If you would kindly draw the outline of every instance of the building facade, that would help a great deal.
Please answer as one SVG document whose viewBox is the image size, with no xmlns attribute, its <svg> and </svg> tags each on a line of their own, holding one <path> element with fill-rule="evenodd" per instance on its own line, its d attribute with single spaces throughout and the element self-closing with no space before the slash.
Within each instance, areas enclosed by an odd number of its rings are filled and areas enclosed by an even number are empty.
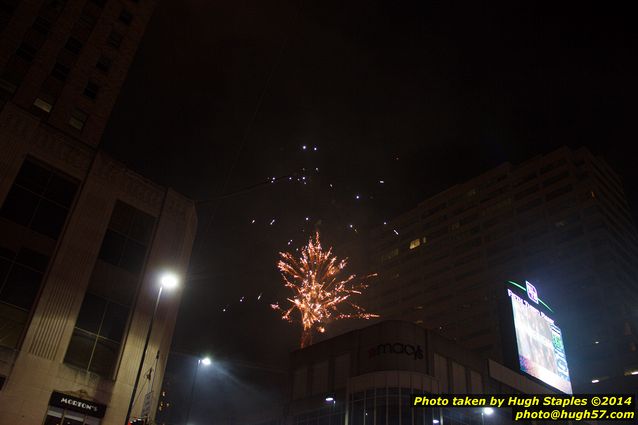
<svg viewBox="0 0 638 425">
<path fill-rule="evenodd" d="M 196 231 L 195 203 L 174 191 L 143 178 L 98 149 L 100 138 L 153 8 L 154 1 L 77 0 L 57 1 L 7 1 L 0 7 L 0 423 L 32 425 L 124 424 L 159 288 L 159 276 L 165 271 L 185 276 Z M 158 307 L 132 414 L 133 418 L 155 411 L 180 299 L 180 290 L 164 291 Z"/>
<path fill-rule="evenodd" d="M 285 423 L 297 425 L 319 424 L 326 425 L 427 425 L 434 424 L 457 425 L 511 424 L 511 411 L 503 409 L 486 416 L 482 408 L 413 408 L 410 404 L 410 396 L 416 394 L 553 394 L 550 388 L 536 383 L 495 361 L 487 359 L 434 332 L 412 323 L 399 321 L 385 321 L 320 342 L 292 353 L 291 368 L 291 402 L 287 410 Z"/>
<path fill-rule="evenodd" d="M 551 306 L 564 335 L 574 391 L 587 392 L 632 390 L 638 387 L 638 326 L 638 248 L 636 232 L 618 175 L 600 158 L 583 149 L 562 148 L 517 165 L 507 163 L 423 201 L 418 207 L 389 222 L 373 234 L 373 268 L 381 276 L 368 291 L 370 309 L 383 317 L 408 320 L 439 332 L 463 345 L 502 361 L 509 342 L 504 340 L 504 318 L 501 311 L 505 283 L 510 280 L 520 282 L 531 281 Z"/>
</svg>

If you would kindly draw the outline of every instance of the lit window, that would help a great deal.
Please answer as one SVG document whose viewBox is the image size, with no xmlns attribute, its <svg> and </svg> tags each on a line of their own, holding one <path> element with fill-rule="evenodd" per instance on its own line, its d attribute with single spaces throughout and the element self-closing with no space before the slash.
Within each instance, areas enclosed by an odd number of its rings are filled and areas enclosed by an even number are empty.
<svg viewBox="0 0 638 425">
<path fill-rule="evenodd" d="M 427 242 L 427 237 L 425 236 L 421 238 L 421 242 L 422 244 L 426 244 Z"/>
<path fill-rule="evenodd" d="M 52 109 L 52 104 L 38 97 L 39 98 L 36 98 L 33 104 L 34 106 L 43 111 L 47 113 L 50 113 Z"/>
<path fill-rule="evenodd" d="M 421 240 L 418 238 L 411 241 L 409 247 L 410 249 L 414 249 L 421 245 Z"/>
<path fill-rule="evenodd" d="M 69 121 L 69 125 L 74 128 L 80 131 L 82 130 L 85 124 L 88 117 L 88 115 L 84 112 L 76 108 L 72 111 L 71 117 Z"/>
</svg>

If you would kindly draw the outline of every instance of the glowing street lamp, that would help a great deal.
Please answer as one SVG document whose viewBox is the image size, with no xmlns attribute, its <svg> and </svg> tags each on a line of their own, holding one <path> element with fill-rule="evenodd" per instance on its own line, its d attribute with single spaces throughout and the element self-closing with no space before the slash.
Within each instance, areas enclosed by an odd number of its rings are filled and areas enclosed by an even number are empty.
<svg viewBox="0 0 638 425">
<path fill-rule="evenodd" d="M 198 359 L 193 378 L 193 381 L 191 389 L 190 396 L 188 400 L 188 405 L 186 421 L 186 425 L 190 425 L 190 417 L 192 404 L 196 383 L 197 376 L 200 364 L 206 367 L 211 365 L 212 361 L 210 357 L 206 356 Z"/>
<path fill-rule="evenodd" d="M 334 396 L 333 395 L 329 395 L 325 397 L 325 402 L 330 404 L 330 414 L 329 423 L 333 423 L 333 421 L 337 418 L 333 417 L 335 416 L 336 400 Z"/>
<path fill-rule="evenodd" d="M 165 273 L 160 277 L 160 290 L 162 289 L 161 288 L 165 288 L 169 290 L 171 289 L 175 289 L 179 284 L 179 279 L 176 274 L 170 273 Z"/>
<path fill-rule="evenodd" d="M 494 409 L 491 407 L 485 407 L 481 409 L 481 423 L 484 424 L 484 417 L 487 416 L 494 414 Z"/>
<path fill-rule="evenodd" d="M 125 425 L 129 424 L 131 413 L 135 399 L 137 389 L 142 371 L 147 350 L 154 322 L 162 294 L 164 288 L 171 290 L 175 289 L 179 284 L 179 277 L 173 273 L 168 273 L 168 272 L 161 275 L 159 279 L 159 287 L 157 296 L 147 333 L 141 358 L 131 396 L 125 420 Z"/>
</svg>

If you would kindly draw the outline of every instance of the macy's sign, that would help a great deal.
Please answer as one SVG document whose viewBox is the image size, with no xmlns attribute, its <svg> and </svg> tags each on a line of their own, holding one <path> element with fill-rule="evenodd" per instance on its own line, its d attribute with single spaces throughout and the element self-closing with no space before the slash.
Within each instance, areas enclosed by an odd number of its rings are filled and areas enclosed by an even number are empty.
<svg viewBox="0 0 638 425">
<path fill-rule="evenodd" d="M 424 354 L 422 349 L 420 345 L 402 344 L 404 343 L 395 342 L 397 343 L 382 343 L 368 350 L 369 358 L 384 354 L 402 354 L 412 356 L 415 360 L 419 360 L 424 358 Z"/>
</svg>

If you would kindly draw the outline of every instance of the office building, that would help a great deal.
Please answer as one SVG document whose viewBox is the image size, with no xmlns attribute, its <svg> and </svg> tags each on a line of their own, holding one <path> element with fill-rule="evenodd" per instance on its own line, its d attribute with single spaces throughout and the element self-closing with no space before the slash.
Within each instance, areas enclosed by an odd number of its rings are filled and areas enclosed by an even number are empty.
<svg viewBox="0 0 638 425">
<path fill-rule="evenodd" d="M 504 334 L 510 318 L 503 316 L 503 296 L 507 281 L 531 282 L 551 308 L 564 336 L 574 391 L 587 392 L 632 390 L 638 387 L 638 272 L 637 236 L 619 176 L 602 160 L 585 149 L 561 148 L 551 153 L 536 157 L 517 165 L 506 163 L 432 197 L 373 232 L 372 245 L 373 270 L 381 275 L 368 291 L 368 308 L 384 317 L 407 320 L 437 331 L 449 338 L 498 360 L 503 360 L 509 345 Z"/>
<path fill-rule="evenodd" d="M 0 6 L 0 423 L 27 425 L 124 424 L 158 292 L 160 274 L 169 271 L 185 277 L 196 229 L 195 203 L 170 189 L 160 186 L 140 176 L 98 149 L 100 138 L 154 6 L 151 0 L 128 1 L 102 0 L 21 1 L 7 0 Z M 137 418 L 155 410 L 180 298 L 180 288 L 172 292 L 164 291 L 156 315 L 132 415 Z"/>
</svg>

